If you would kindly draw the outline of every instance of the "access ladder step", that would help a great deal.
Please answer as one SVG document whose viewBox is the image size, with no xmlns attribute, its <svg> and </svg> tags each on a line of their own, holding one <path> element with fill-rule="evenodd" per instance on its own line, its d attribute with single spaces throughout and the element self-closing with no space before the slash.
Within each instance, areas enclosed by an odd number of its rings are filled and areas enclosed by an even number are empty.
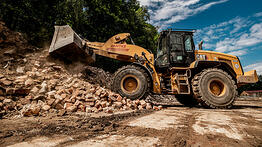
<svg viewBox="0 0 262 147">
<path fill-rule="evenodd" d="M 176 81 L 178 85 L 179 89 L 179 94 L 190 94 L 190 86 L 189 82 L 188 77 L 187 75 L 178 75 L 177 73 L 176 77 Z"/>
</svg>

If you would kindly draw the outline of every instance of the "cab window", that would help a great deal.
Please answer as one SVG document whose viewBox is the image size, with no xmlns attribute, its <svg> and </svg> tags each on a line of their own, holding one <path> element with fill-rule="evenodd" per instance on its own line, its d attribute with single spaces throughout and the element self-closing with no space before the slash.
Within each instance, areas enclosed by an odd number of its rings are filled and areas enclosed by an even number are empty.
<svg viewBox="0 0 262 147">
<path fill-rule="evenodd" d="M 185 38 L 185 50 L 188 51 L 192 51 L 193 49 L 192 50 L 191 36 L 187 35 Z"/>
<path fill-rule="evenodd" d="M 161 38 L 160 43 L 159 49 L 157 53 L 157 57 L 163 56 L 163 55 L 167 54 L 167 49 L 166 42 L 166 38 Z"/>
<path fill-rule="evenodd" d="M 159 65 L 163 65 L 163 66 L 167 64 L 168 64 L 168 57 L 167 50 L 168 52 L 167 48 L 166 39 L 167 39 L 166 37 L 162 37 L 160 40 L 159 44 L 159 48 L 157 52 L 157 61 Z"/>
</svg>

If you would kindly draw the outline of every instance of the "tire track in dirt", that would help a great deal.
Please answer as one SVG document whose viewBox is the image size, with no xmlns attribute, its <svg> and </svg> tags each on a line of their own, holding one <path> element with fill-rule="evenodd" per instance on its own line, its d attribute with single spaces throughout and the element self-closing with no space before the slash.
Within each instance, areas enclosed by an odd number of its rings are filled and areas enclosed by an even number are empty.
<svg viewBox="0 0 262 147">
<path fill-rule="evenodd" d="M 159 138 L 160 142 L 161 142 L 161 146 L 165 146 L 169 147 L 174 146 L 187 146 L 195 142 L 191 141 L 190 142 L 190 137 L 193 136 L 193 131 L 191 127 L 191 125 L 195 122 L 193 114 L 188 115 L 187 113 L 179 114 L 179 110 L 172 110 L 174 114 L 170 114 L 170 112 L 166 112 L 165 116 L 169 116 L 167 118 L 173 119 L 177 121 L 175 124 L 168 124 L 170 126 L 166 126 L 165 121 L 165 119 L 161 122 L 163 126 L 158 126 L 157 122 L 152 122 L 151 123 L 155 123 L 157 124 L 148 124 L 148 126 L 145 126 L 144 123 L 139 122 L 141 121 L 145 121 L 145 123 L 150 123 L 150 121 L 148 120 L 154 116 L 154 115 L 159 117 L 159 114 L 163 115 L 162 114 L 158 112 L 145 116 L 141 117 L 136 120 L 122 122 L 121 126 L 118 130 L 117 134 L 121 135 L 130 136 L 150 137 L 155 138 L 155 137 Z M 153 121 L 155 121 L 154 119 L 153 117 Z M 170 123 L 170 121 L 166 122 Z"/>
<path fill-rule="evenodd" d="M 244 136 L 243 140 L 244 144 L 248 144 L 245 146 L 256 146 L 260 144 L 261 146 L 262 142 L 262 128 L 256 126 L 261 126 L 261 122 L 258 122 L 255 117 L 254 117 L 250 115 L 245 114 L 245 110 L 247 112 L 249 112 L 253 110 L 240 109 L 238 110 L 234 110 L 231 112 L 235 114 L 232 114 L 232 120 L 237 127 L 238 128 L 240 128 L 243 132 Z M 240 116 L 238 117 L 233 117 L 235 116 Z M 239 123 L 240 122 L 242 123 Z"/>
</svg>

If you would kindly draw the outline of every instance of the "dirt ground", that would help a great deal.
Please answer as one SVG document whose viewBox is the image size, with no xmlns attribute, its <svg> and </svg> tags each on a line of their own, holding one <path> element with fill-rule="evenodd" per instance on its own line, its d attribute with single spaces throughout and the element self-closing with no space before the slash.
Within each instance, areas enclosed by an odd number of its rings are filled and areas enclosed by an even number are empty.
<svg viewBox="0 0 262 147">
<path fill-rule="evenodd" d="M 262 146 L 262 98 L 258 99 L 238 99 L 232 109 L 212 109 L 192 108 L 184 107 L 178 103 L 168 107 L 160 111 L 126 111 L 115 114 L 111 114 L 99 113 L 95 114 L 79 113 L 61 117 L 51 114 L 46 117 L 28 117 L 4 119 L 0 120 L 0 146 L 11 146 L 15 147 L 28 146 L 74 146 L 78 147 L 85 146 L 246 146 Z"/>
</svg>

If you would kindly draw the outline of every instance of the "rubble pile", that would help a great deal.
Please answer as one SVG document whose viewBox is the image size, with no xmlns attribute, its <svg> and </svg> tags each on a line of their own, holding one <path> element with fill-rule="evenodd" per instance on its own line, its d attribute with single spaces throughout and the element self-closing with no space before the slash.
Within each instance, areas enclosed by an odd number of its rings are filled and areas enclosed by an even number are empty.
<svg viewBox="0 0 262 147">
<path fill-rule="evenodd" d="M 91 113 L 103 111 L 108 113 L 112 113 L 119 110 L 152 109 L 158 110 L 163 108 L 161 106 L 157 107 L 145 102 L 144 100 L 133 100 L 127 99 L 109 90 L 97 85 L 93 85 L 81 79 L 82 73 L 71 75 L 61 66 L 54 63 L 47 62 L 42 64 L 38 61 L 31 60 L 27 65 L 33 65 L 29 71 L 24 71 L 19 69 L 24 69 L 27 67 L 18 67 L 16 72 L 9 71 L 6 75 L 0 74 L 0 105 L 1 113 L 5 114 L 12 111 L 19 111 L 23 116 L 40 115 L 44 115 L 49 112 L 55 112 L 61 115 L 65 114 L 67 112 L 74 112 L 78 111 Z M 13 75 L 20 72 L 21 73 L 15 76 Z M 39 57 L 43 59 L 43 56 Z"/>
<path fill-rule="evenodd" d="M 16 51 L 18 47 L 16 43 L 12 43 L 14 39 L 3 39 L 0 36 L 0 46 L 5 46 L 4 53 L 14 49 L 13 56 L 18 56 L 21 58 L 17 59 L 11 57 L 7 60 L 9 64 L 0 66 L 0 117 L 9 114 L 18 114 L 22 116 L 33 116 L 46 115 L 49 113 L 55 113 L 59 115 L 80 111 L 90 113 L 104 111 L 102 112 L 111 113 L 121 110 L 151 109 L 158 110 L 163 108 L 160 106 L 155 106 L 143 100 L 132 100 L 122 97 L 118 94 L 113 92 L 108 89 L 108 82 L 91 82 L 100 79 L 104 79 L 104 81 L 110 81 L 111 75 L 101 69 L 95 67 L 85 66 L 77 64 L 66 65 L 61 62 L 49 58 L 48 49 L 42 49 L 42 51 L 27 52 L 20 56 L 21 51 Z M 25 40 L 21 38 L 21 34 L 15 32 L 11 32 L 0 23 L 0 32 L 10 32 L 8 33 L 18 35 L 18 42 L 22 43 L 20 49 L 30 47 Z M 88 80 L 88 75 L 90 75 Z"/>
</svg>

